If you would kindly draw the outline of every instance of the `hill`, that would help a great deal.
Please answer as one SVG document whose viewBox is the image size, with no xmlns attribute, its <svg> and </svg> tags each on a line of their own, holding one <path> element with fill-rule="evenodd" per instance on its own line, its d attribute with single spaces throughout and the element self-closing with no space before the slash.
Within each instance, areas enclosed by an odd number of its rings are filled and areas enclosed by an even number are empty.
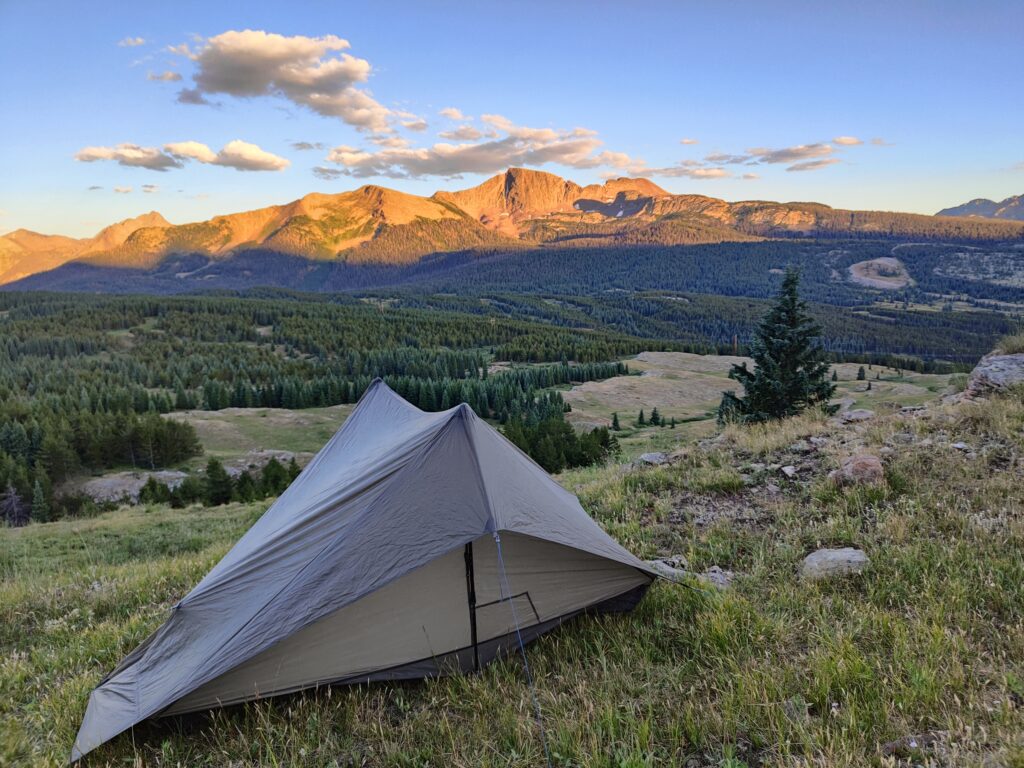
<svg viewBox="0 0 1024 768">
<path fill-rule="evenodd" d="M 505 766 L 543 765 L 545 755 L 529 704 L 534 689 L 552 753 L 565 765 L 692 766 L 876 765 L 1013 766 L 1024 760 L 1020 625 L 1024 618 L 1020 467 L 1024 402 L 1013 394 L 983 402 L 881 408 L 863 425 L 810 414 L 766 427 L 697 431 L 625 425 L 628 455 L 605 466 L 565 472 L 557 478 L 610 534 L 642 558 L 672 558 L 684 583 L 657 582 L 632 614 L 571 622 L 526 647 L 532 686 L 516 653 L 475 674 L 422 682 L 329 687 L 218 710 L 215 715 L 153 720 L 103 747 L 92 762 L 152 764 L 309 764 L 343 759 L 352 764 L 478 764 L 480 755 L 502 754 Z M 269 501 L 178 509 L 155 503 L 0 532 L 0 688 L 10 693 L 0 701 L 0 763 L 54 765 L 64 762 L 91 688 L 131 649 L 164 621 L 167 612 L 262 514 Z M 860 550 L 868 562 L 850 574 L 813 578 L 803 575 L 808 554 L 843 548 Z M 881 472 L 866 483 L 833 481 L 828 475 L 854 455 L 879 456 Z M 627 461 L 654 448 L 668 454 L 659 467 Z M 633 401 L 611 402 L 622 415 Z M 680 393 L 693 384 L 680 378 Z"/>
<path fill-rule="evenodd" d="M 976 217 L 1024 221 L 1024 195 L 1018 195 L 1007 198 L 1000 202 L 982 198 L 972 200 L 964 204 L 939 211 L 935 216 L 968 217 Z"/>
<path fill-rule="evenodd" d="M 164 260 L 185 258 L 195 269 L 195 257 L 203 257 L 203 264 L 227 261 L 254 251 L 313 262 L 352 265 L 410 265 L 432 255 L 470 251 L 483 255 L 515 252 L 523 248 L 666 246 L 755 241 L 766 238 L 801 239 L 879 239 L 975 242 L 1024 241 L 1024 222 L 836 209 L 817 203 L 754 201 L 731 202 L 699 195 L 673 195 L 646 179 L 621 178 L 585 187 L 545 172 L 513 168 L 467 190 L 440 191 L 427 198 L 372 185 L 339 194 L 311 194 L 287 204 L 215 217 L 207 221 L 173 226 L 155 212 L 108 227 L 92 239 L 79 240 L 18 230 L 0 238 L 0 285 L 60 267 L 57 273 L 31 283 L 33 287 L 90 289 L 80 278 L 95 273 L 80 266 L 137 270 L 167 269 Z M 254 271 L 251 258 L 243 269 L 251 285 L 283 285 L 275 275 Z M 132 279 L 122 274 L 109 274 L 99 290 L 119 289 Z M 208 286 L 228 287 L 207 270 L 201 276 Z M 192 270 L 179 269 L 175 274 L 190 275 Z"/>
</svg>

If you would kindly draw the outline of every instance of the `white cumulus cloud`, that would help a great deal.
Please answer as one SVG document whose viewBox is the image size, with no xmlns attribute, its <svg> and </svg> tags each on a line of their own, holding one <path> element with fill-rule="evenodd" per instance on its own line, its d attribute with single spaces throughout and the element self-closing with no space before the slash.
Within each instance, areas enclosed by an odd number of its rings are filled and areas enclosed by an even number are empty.
<svg viewBox="0 0 1024 768">
<path fill-rule="evenodd" d="M 198 141 L 187 141 L 166 144 L 162 147 L 143 147 L 135 144 L 125 143 L 110 147 L 86 147 L 75 154 L 75 159 L 81 162 L 113 161 L 123 166 L 145 168 L 156 171 L 166 171 L 172 168 L 181 168 L 188 159 L 202 163 L 234 168 L 243 171 L 281 171 L 290 164 L 288 160 L 266 151 L 254 144 L 239 140 L 234 140 L 225 145 L 219 152 L 215 152 L 208 146 Z"/>
<path fill-rule="evenodd" d="M 467 116 L 459 109 L 455 107 L 446 107 L 441 109 L 438 114 L 444 117 L 457 121 L 467 121 L 473 119 Z"/>
</svg>

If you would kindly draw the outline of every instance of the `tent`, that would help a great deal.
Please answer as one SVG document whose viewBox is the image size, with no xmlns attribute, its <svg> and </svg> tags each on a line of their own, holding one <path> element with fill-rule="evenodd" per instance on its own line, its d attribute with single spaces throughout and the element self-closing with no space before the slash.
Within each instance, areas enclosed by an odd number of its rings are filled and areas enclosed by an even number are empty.
<svg viewBox="0 0 1024 768">
<path fill-rule="evenodd" d="M 166 622 L 123 660 L 92 693 L 71 755 L 72 761 L 147 718 L 192 712 L 326 684 L 417 678 L 471 671 L 584 611 L 626 611 L 637 603 L 657 574 L 604 533 L 570 493 L 464 404 L 441 413 L 422 412 L 376 379 L 360 400 L 347 421 L 284 493 L 189 594 L 174 606 Z"/>
</svg>

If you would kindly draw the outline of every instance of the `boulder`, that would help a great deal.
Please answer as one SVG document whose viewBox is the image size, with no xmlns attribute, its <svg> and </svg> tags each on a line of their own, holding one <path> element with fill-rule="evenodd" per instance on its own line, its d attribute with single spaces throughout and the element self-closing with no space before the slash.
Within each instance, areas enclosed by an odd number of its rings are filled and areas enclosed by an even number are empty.
<svg viewBox="0 0 1024 768">
<path fill-rule="evenodd" d="M 874 412 L 868 409 L 853 409 L 840 413 L 840 419 L 845 423 L 854 423 L 867 421 L 875 415 Z"/>
<path fill-rule="evenodd" d="M 829 474 L 830 479 L 841 485 L 868 485 L 881 483 L 884 479 L 884 468 L 878 457 L 868 454 L 858 454 L 844 459 L 839 469 L 835 470 Z"/>
<path fill-rule="evenodd" d="M 677 582 L 683 581 L 687 575 L 688 562 L 683 555 L 673 555 L 666 558 L 660 558 L 647 561 L 648 565 L 662 577 L 670 581 Z"/>
<path fill-rule="evenodd" d="M 801 577 L 806 580 L 814 581 L 859 574 L 870 564 L 869 558 L 863 551 L 855 548 L 847 547 L 843 548 L 828 548 L 820 549 L 809 555 L 804 559 L 801 570 Z"/>
<path fill-rule="evenodd" d="M 734 577 L 734 573 L 728 570 L 724 570 L 718 566 L 711 566 L 709 569 L 697 576 L 698 580 L 703 584 L 720 590 L 724 590 L 730 588 Z"/>
<path fill-rule="evenodd" d="M 638 463 L 643 465 L 658 466 L 667 463 L 668 459 L 667 455 L 663 452 L 650 452 L 639 455 Z"/>
<path fill-rule="evenodd" d="M 983 397 L 993 393 L 1003 391 L 1016 385 L 1024 384 L 1024 354 L 991 354 L 984 357 L 978 364 L 971 373 L 965 393 L 970 397 Z"/>
<path fill-rule="evenodd" d="M 795 479 L 798 474 L 796 467 L 791 465 L 787 465 L 780 468 L 781 473 L 788 479 Z"/>
</svg>

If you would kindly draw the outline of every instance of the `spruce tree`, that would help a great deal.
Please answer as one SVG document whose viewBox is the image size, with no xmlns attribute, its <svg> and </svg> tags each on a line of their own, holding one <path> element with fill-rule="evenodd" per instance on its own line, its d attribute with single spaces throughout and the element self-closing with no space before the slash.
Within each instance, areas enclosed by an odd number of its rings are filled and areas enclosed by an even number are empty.
<svg viewBox="0 0 1024 768">
<path fill-rule="evenodd" d="M 204 486 L 204 501 L 207 506 L 213 506 L 225 504 L 231 501 L 233 494 L 233 484 L 231 478 L 220 461 L 212 457 L 207 464 Z"/>
<path fill-rule="evenodd" d="M 831 376 L 831 381 L 835 382 L 839 381 L 838 380 L 837 370 L 833 370 Z"/>
<path fill-rule="evenodd" d="M 50 517 L 50 507 L 43 486 L 38 478 L 34 484 L 32 501 L 31 506 L 31 518 L 38 522 L 47 522 Z"/>
<path fill-rule="evenodd" d="M 824 351 L 816 342 L 822 330 L 808 314 L 806 304 L 799 296 L 799 272 L 790 268 L 786 273 L 776 303 L 762 320 L 750 348 L 755 367 L 752 371 L 745 364 L 731 366 L 729 376 L 744 387 L 743 397 L 725 391 L 719 408 L 719 421 L 761 422 L 794 415 L 811 406 L 827 404 L 836 387 L 828 381 L 829 366 Z"/>
<path fill-rule="evenodd" d="M 659 426 L 661 423 L 661 418 L 657 407 L 654 407 L 652 410 L 649 421 L 651 425 L 655 426 Z"/>
<path fill-rule="evenodd" d="M 617 431 L 621 431 L 621 428 L 617 412 L 613 412 L 612 419 L 612 430 Z"/>
<path fill-rule="evenodd" d="M 643 409 L 641 409 L 638 416 L 637 425 L 640 426 L 646 426 L 646 421 Z"/>
<path fill-rule="evenodd" d="M 859 367 L 856 377 L 858 381 L 862 381 L 866 379 L 866 372 L 863 365 Z"/>
</svg>

